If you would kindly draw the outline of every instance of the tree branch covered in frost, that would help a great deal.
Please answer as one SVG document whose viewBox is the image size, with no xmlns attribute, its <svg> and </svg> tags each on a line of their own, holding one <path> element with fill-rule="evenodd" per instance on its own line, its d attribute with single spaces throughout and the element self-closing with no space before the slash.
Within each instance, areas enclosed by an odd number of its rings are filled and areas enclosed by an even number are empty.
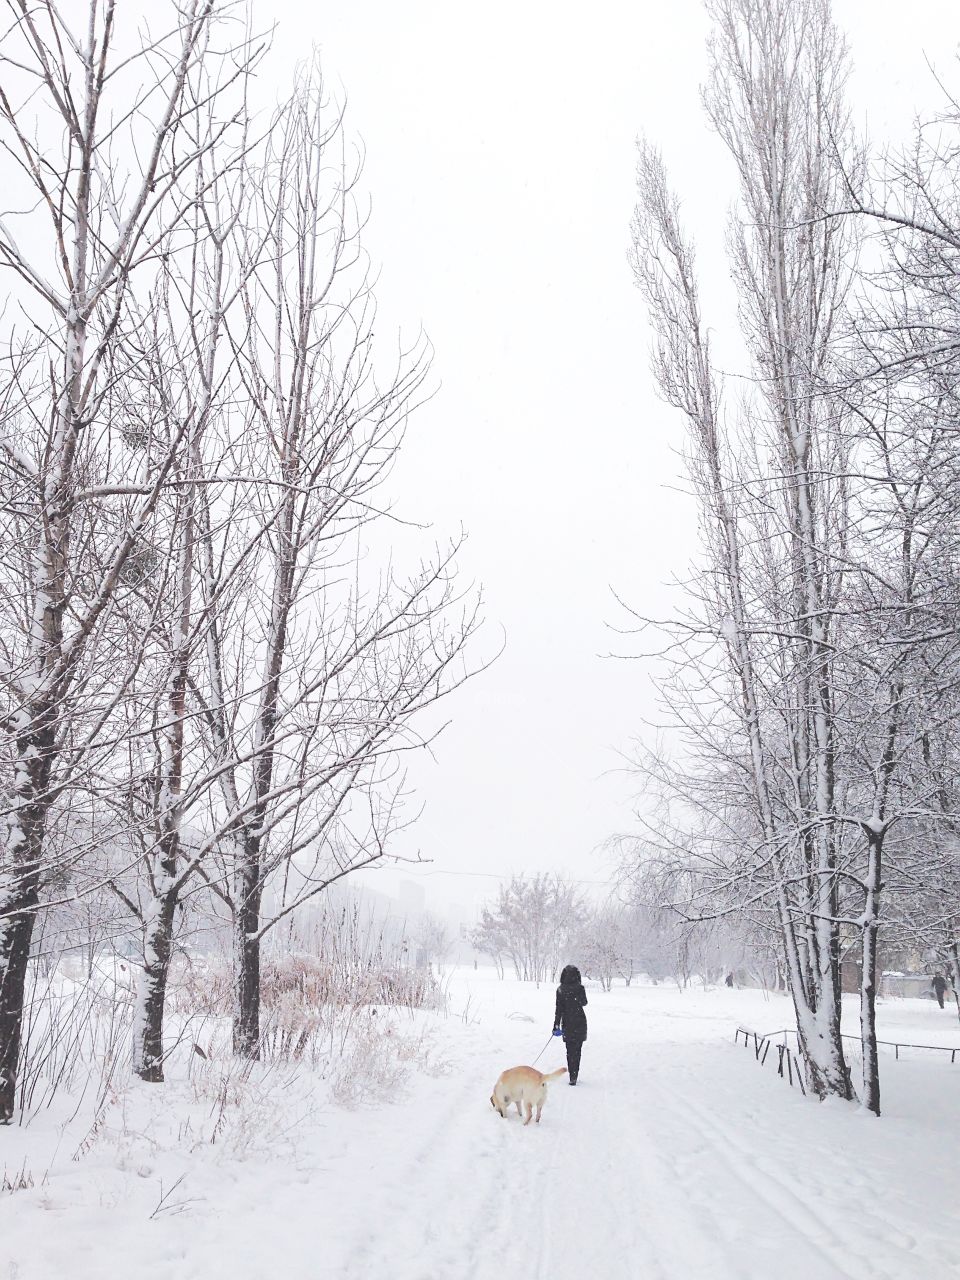
<svg viewBox="0 0 960 1280">
<path fill-rule="evenodd" d="M 749 366 L 747 389 L 737 404 L 725 403 L 711 361 L 692 252 L 662 160 L 647 142 L 640 145 L 632 264 L 653 325 L 653 373 L 666 403 L 682 411 L 687 425 L 686 463 L 701 515 L 702 557 L 676 619 L 654 623 L 631 605 L 638 624 L 664 634 L 662 698 L 679 735 L 672 759 L 647 753 L 640 766 L 662 803 L 646 816 L 641 860 L 651 863 L 673 908 L 699 922 L 734 916 L 777 931 L 810 1084 L 817 1094 L 853 1095 L 839 1029 L 840 959 L 855 944 L 860 953 L 864 1106 L 880 1113 L 875 1011 L 884 902 L 901 890 L 905 853 L 924 828 L 944 774 L 931 773 L 930 745 L 952 755 L 958 714 L 957 513 L 953 482 L 953 380 L 936 327 L 953 327 L 953 237 L 960 220 L 946 216 L 949 184 L 933 176 L 948 155 L 889 168 L 891 189 L 936 211 L 943 234 L 927 238 L 918 203 L 886 220 L 887 267 L 871 276 L 862 265 L 870 201 L 855 200 L 858 217 L 837 215 L 865 185 L 866 164 L 843 101 L 848 59 L 826 0 L 712 0 L 711 74 L 703 103 L 739 177 L 741 202 L 728 231 L 728 250 Z M 943 797 L 940 828 L 949 832 L 953 798 Z"/>
<path fill-rule="evenodd" d="M 382 553 L 381 520 L 406 529 L 388 510 L 383 487 L 427 382 L 430 348 L 422 339 L 386 365 L 373 337 L 375 309 L 341 114 L 326 98 L 316 64 L 299 73 L 291 98 L 265 127 L 254 123 L 249 82 L 267 47 L 246 29 L 237 41 L 228 2 L 169 3 L 167 33 L 141 41 L 114 0 L 87 4 L 85 21 L 53 4 L 8 2 L 11 23 L 0 41 L 0 146 L 16 167 L 0 217 L 0 265 L 27 321 L 23 333 L 8 319 L 0 371 L 0 703 L 3 839 L 0 867 L 0 1122 L 12 1116 L 24 994 L 35 923 L 47 910 L 63 927 L 98 903 L 111 933 L 139 936 L 140 972 L 133 1031 L 135 1069 L 145 1080 L 163 1079 L 165 986 L 183 920 L 230 911 L 237 939 L 236 1048 L 258 1053 L 259 945 L 270 928 L 344 875 L 381 857 L 401 823 L 402 757 L 440 731 L 419 717 L 469 676 L 465 647 L 478 626 L 478 599 L 457 585 L 457 539 L 425 554 L 411 525 L 407 548 Z"/>
</svg>

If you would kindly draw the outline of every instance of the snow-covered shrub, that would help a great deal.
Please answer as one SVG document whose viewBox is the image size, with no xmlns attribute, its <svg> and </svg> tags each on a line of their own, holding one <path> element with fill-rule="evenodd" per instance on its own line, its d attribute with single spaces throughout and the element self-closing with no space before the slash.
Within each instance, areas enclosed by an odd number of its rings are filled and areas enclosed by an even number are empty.
<svg viewBox="0 0 960 1280">
<path fill-rule="evenodd" d="M 28 1170 L 24 1161 L 19 1170 L 10 1172 L 4 1166 L 0 1179 L 0 1193 L 12 1193 L 18 1191 L 32 1189 L 35 1184 L 32 1172 Z"/>
<path fill-rule="evenodd" d="M 193 1069 L 190 1081 L 193 1101 L 200 1105 L 196 1113 L 190 1117 L 178 1136 L 195 1147 L 203 1145 L 218 1146 L 230 1155 L 241 1158 L 252 1154 L 261 1148 L 271 1149 L 278 1137 L 277 1118 L 283 1115 L 289 1123 L 302 1120 L 307 1109 L 308 1087 L 293 1070 L 279 1068 L 276 1063 L 263 1063 L 237 1057 L 230 1052 L 229 1043 L 225 1041 L 221 1052 Z M 304 1096 L 291 1110 L 291 1100 L 299 1090 Z"/>
<path fill-rule="evenodd" d="M 411 1009 L 444 1009 L 445 995 L 431 967 L 412 967 L 408 962 L 409 947 L 404 936 L 387 937 L 384 930 L 355 907 L 315 912 L 300 922 L 294 919 L 271 939 L 271 949 L 262 955 L 260 989 L 265 1035 L 274 1035 L 279 1029 L 292 1034 L 313 1016 L 321 1019 L 324 1010 L 386 1005 Z M 180 1014 L 229 1015 L 233 998 L 233 969 L 227 957 L 180 959 L 173 967 L 168 1007 Z"/>
<path fill-rule="evenodd" d="M 332 1059 L 330 1077 L 332 1094 L 341 1105 L 352 1107 L 388 1096 L 398 1088 L 413 1068 L 434 1076 L 445 1074 L 449 1067 L 445 1060 L 436 1056 L 432 1036 L 424 1029 L 400 1030 L 394 1021 L 378 1014 L 375 1009 L 367 1009 L 353 1021 L 337 1055 Z"/>
<path fill-rule="evenodd" d="M 50 1106 L 61 1089 L 71 1093 L 81 1086 L 101 1099 L 128 1055 L 132 1007 L 131 995 L 114 972 L 96 972 L 92 978 L 77 982 L 63 976 L 60 972 L 46 973 L 37 965 L 31 965 L 28 978 L 26 1009 L 18 1070 L 17 1111 L 21 1123 L 28 1123 L 31 1115 Z"/>
<path fill-rule="evenodd" d="M 171 1012 L 182 1015 L 199 1014 L 210 1016 L 227 1016 L 231 1009 L 233 979 L 231 969 L 226 961 L 219 960 L 199 962 L 192 960 L 185 962 L 179 960 L 172 965 L 167 995 L 167 1007 Z"/>
<path fill-rule="evenodd" d="M 411 1009 L 441 1009 L 446 1004 L 442 988 L 431 970 L 407 968 L 383 961 L 381 957 L 357 957 L 352 964 L 335 964 L 325 957 L 295 953 L 266 957 L 261 972 L 261 995 L 265 1024 L 289 1018 L 291 1008 L 318 1012 L 326 1007 L 341 1008 L 349 1006 L 386 1005 Z M 172 980 L 169 995 L 169 1008 L 179 1014 L 228 1015 L 231 1009 L 232 972 L 224 961 L 200 966 L 192 964 L 177 971 Z"/>
</svg>

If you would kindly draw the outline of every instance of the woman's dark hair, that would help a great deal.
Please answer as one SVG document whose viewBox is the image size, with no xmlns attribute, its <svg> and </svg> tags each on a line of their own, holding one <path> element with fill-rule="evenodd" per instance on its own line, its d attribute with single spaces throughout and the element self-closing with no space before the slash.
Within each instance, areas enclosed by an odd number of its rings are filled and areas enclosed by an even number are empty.
<svg viewBox="0 0 960 1280">
<path fill-rule="evenodd" d="M 561 984 L 581 984 L 581 975 L 579 970 L 576 966 L 567 964 L 562 970 L 560 976 L 560 980 Z"/>
</svg>

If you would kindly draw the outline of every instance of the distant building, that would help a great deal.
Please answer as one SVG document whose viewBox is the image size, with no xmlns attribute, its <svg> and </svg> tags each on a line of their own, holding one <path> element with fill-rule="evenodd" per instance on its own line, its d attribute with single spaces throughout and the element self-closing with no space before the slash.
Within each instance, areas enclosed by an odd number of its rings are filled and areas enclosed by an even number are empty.
<svg viewBox="0 0 960 1280">
<path fill-rule="evenodd" d="M 399 883 L 397 896 L 401 907 L 408 915 L 420 915 L 425 911 L 426 895 L 424 888 L 419 884 L 411 880 L 404 880 Z"/>
<path fill-rule="evenodd" d="M 904 998 L 934 998 L 932 983 L 932 973 L 908 973 L 893 971 L 887 971 L 882 974 L 879 990 L 880 995 Z"/>
</svg>

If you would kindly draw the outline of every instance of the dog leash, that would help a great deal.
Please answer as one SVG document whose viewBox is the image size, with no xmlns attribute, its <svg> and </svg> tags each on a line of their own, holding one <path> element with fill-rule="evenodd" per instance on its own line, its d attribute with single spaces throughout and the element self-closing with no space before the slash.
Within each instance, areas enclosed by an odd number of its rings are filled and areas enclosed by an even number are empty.
<svg viewBox="0 0 960 1280">
<path fill-rule="evenodd" d="M 543 1055 L 545 1053 L 546 1049 L 554 1038 L 553 1033 L 551 1035 L 541 1051 L 533 1061 L 531 1065 L 535 1065 Z"/>
</svg>

